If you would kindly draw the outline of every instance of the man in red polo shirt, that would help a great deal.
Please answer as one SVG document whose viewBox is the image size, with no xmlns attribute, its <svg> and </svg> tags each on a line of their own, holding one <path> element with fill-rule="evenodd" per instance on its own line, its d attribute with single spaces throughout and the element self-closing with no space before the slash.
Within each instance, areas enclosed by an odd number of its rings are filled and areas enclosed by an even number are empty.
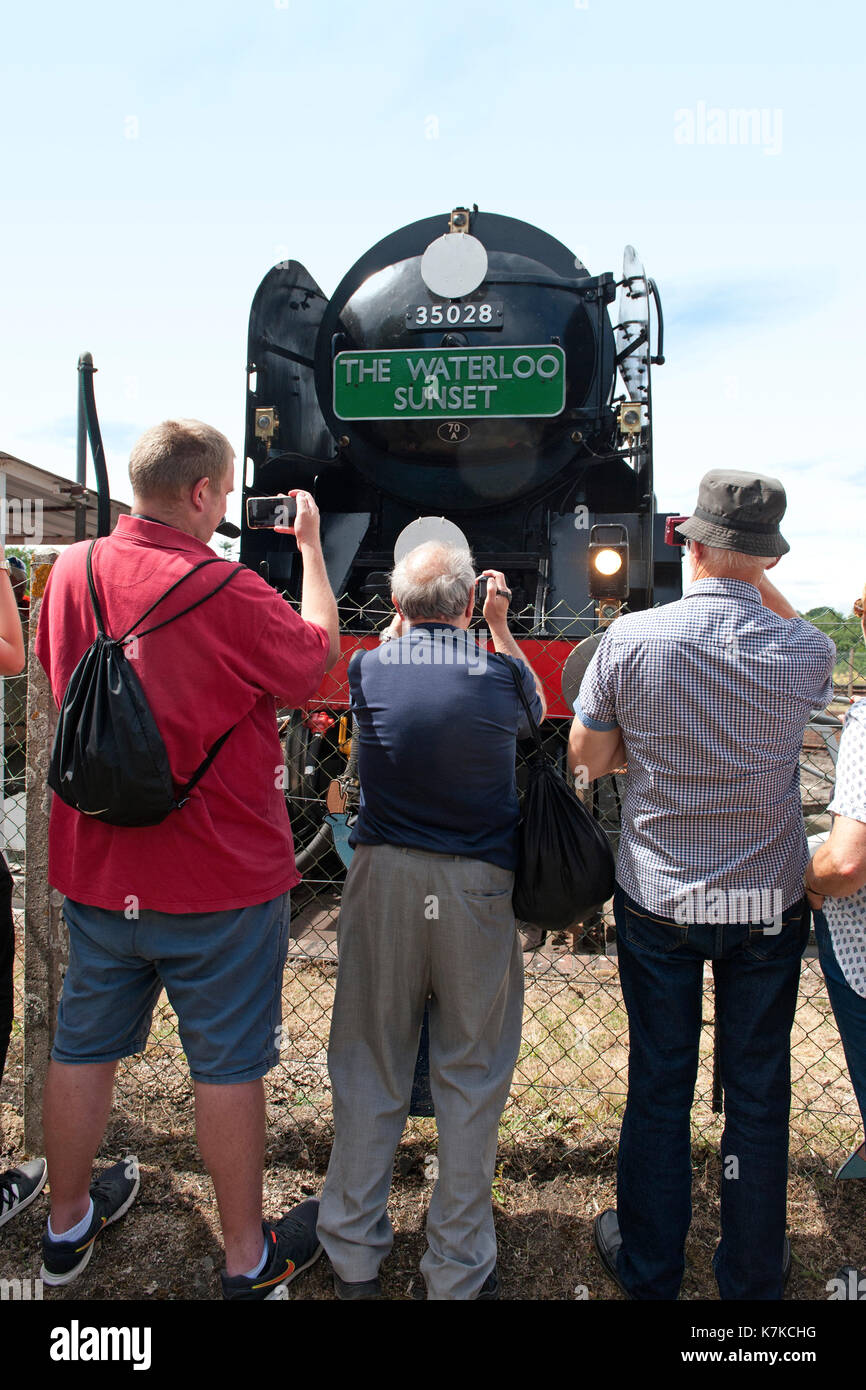
<svg viewBox="0 0 866 1390">
<path fill-rule="evenodd" d="M 118 1163 L 91 1185 L 92 1164 L 109 1114 L 117 1060 L 144 1050 L 155 1001 L 164 986 L 174 1008 L 194 1084 L 198 1143 L 215 1188 L 226 1252 L 225 1298 L 265 1299 L 317 1257 L 316 1202 L 306 1202 L 275 1225 L 263 1222 L 264 1074 L 279 1061 L 282 970 L 288 945 L 290 890 L 299 882 L 282 785 L 276 705 L 297 706 L 309 699 L 339 655 L 338 617 L 321 550 L 318 510 L 308 493 L 298 492 L 294 532 L 304 567 L 300 617 L 261 577 L 246 569 L 193 611 L 127 647 L 167 750 L 174 783 L 185 784 L 221 734 L 232 731 L 187 801 L 154 827 L 119 827 L 91 818 L 53 797 L 49 836 L 49 882 L 62 893 L 71 949 L 44 1098 L 44 1124 L 52 1210 L 43 1243 L 43 1280 L 63 1285 L 82 1272 L 99 1231 L 126 1212 L 140 1183 L 134 1159 Z M 129 457 L 134 511 L 93 548 L 92 564 L 99 603 L 108 635 L 123 635 L 184 573 L 213 554 L 208 545 L 233 486 L 233 453 L 225 436 L 195 420 L 178 420 L 154 427 L 138 441 Z M 75 666 L 97 634 L 86 578 L 87 542 L 60 554 L 43 596 L 35 649 L 59 704 Z M 227 562 L 208 566 L 184 582 L 142 627 L 167 619 L 215 590 L 229 572 Z"/>
</svg>

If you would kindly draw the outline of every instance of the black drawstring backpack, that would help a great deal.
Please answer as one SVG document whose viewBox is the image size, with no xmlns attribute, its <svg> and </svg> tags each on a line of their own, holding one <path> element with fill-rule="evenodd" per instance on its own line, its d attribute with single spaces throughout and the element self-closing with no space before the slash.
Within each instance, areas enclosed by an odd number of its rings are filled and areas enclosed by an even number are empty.
<svg viewBox="0 0 866 1390">
<path fill-rule="evenodd" d="M 120 638 L 110 638 L 105 630 L 94 585 L 91 560 L 95 540 L 87 552 L 87 579 L 98 635 L 79 661 L 70 678 L 61 704 L 47 779 L 49 785 L 62 800 L 82 813 L 116 826 L 147 826 L 159 824 L 174 810 L 183 806 L 236 724 L 217 739 L 189 781 L 176 792 L 164 744 L 141 685 L 122 644 L 146 636 L 186 615 L 220 591 L 241 571 L 236 565 L 215 589 L 175 615 L 139 633 L 134 630 L 191 575 L 209 565 L 223 562 L 215 557 L 195 565 L 154 602 Z"/>
<path fill-rule="evenodd" d="M 517 865 L 512 900 L 516 918 L 548 930 L 560 930 L 582 920 L 611 897 L 614 889 L 615 864 L 611 846 L 603 829 L 563 779 L 547 753 L 530 708 L 516 664 L 506 656 L 520 698 L 526 712 L 536 747 L 528 765 L 528 782 L 522 801 Z"/>
</svg>

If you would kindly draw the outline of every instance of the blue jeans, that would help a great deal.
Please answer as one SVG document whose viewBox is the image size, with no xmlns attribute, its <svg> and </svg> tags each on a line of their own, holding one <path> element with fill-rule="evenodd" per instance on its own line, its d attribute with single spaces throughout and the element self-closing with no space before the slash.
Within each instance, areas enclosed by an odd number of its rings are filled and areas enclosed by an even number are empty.
<svg viewBox="0 0 866 1390">
<path fill-rule="evenodd" d="M 713 1263 L 721 1299 L 777 1299 L 782 1298 L 790 1100 L 790 1038 L 800 978 L 800 959 L 809 934 L 809 910 L 804 900 L 784 912 L 780 931 L 768 932 L 763 924 L 682 925 L 648 912 L 617 888 L 614 900 L 620 976 L 630 1032 L 628 1098 L 619 1146 L 617 1208 L 622 1241 L 617 1273 L 634 1299 L 676 1299 L 684 1270 L 684 1245 L 691 1218 L 690 1116 L 699 1061 L 704 960 L 713 960 L 718 1044 L 725 1101 L 725 1125 L 722 1139 L 721 1238 Z"/>
<path fill-rule="evenodd" d="M 828 925 L 823 912 L 816 912 L 814 918 L 816 939 L 819 947 L 820 961 L 843 1046 L 852 1084 L 866 1130 L 866 999 L 857 993 L 847 982 L 835 955 Z"/>
</svg>

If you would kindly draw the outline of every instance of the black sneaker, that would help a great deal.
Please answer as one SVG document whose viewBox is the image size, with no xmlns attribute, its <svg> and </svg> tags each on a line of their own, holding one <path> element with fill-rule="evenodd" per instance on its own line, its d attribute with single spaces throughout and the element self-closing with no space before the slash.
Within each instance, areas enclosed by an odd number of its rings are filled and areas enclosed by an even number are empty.
<svg viewBox="0 0 866 1390">
<path fill-rule="evenodd" d="M 352 1282 L 342 1280 L 334 1270 L 333 1275 L 333 1284 L 336 1298 L 341 1301 L 373 1301 L 382 1299 L 381 1286 L 378 1276 L 370 1280 Z"/>
<path fill-rule="evenodd" d="M 43 1189 L 47 1176 L 47 1166 L 45 1158 L 40 1158 L 0 1173 L 0 1227 L 30 1205 Z"/>
<path fill-rule="evenodd" d="M 488 1301 L 500 1299 L 500 1290 L 497 1265 L 494 1265 L 494 1267 L 474 1297 L 474 1301 Z"/>
<path fill-rule="evenodd" d="M 497 1266 L 495 1264 L 492 1270 L 476 1293 L 470 1301 L 491 1301 L 500 1299 L 500 1289 Z M 422 1279 L 412 1285 L 411 1294 L 412 1299 L 416 1301 L 422 1301 L 427 1298 L 424 1280 Z"/>
<path fill-rule="evenodd" d="M 76 1241 L 59 1241 L 50 1239 L 46 1230 L 42 1240 L 43 1260 L 40 1276 L 48 1286 L 65 1285 L 78 1276 L 89 1262 L 96 1239 L 108 1225 L 120 1219 L 133 1203 L 140 1187 L 140 1175 L 136 1157 L 130 1156 L 102 1172 L 89 1189 L 93 1205 L 93 1214 L 88 1230 Z"/>
<path fill-rule="evenodd" d="M 619 1228 L 616 1209 L 607 1209 L 596 1217 L 593 1226 L 595 1245 L 602 1263 L 607 1273 L 627 1299 L 632 1300 L 632 1295 L 621 1281 L 617 1266 L 617 1258 L 623 1242 Z"/>
<path fill-rule="evenodd" d="M 243 1275 L 229 1276 L 222 1271 L 221 1278 L 224 1299 L 241 1300 L 271 1300 L 285 1298 L 284 1288 L 319 1258 L 323 1248 L 318 1241 L 316 1230 L 319 1204 L 317 1199 L 309 1199 L 291 1210 L 276 1223 L 262 1222 L 263 1232 L 270 1251 L 270 1257 L 261 1273 L 251 1278 Z"/>
</svg>

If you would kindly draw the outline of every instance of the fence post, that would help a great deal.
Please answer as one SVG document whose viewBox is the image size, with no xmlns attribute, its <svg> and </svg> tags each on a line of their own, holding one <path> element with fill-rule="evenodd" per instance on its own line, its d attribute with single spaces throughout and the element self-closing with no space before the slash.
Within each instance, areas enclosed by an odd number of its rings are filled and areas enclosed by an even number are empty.
<svg viewBox="0 0 866 1390">
<path fill-rule="evenodd" d="M 27 1153 L 39 1153 L 43 1146 L 42 1123 L 42 1099 L 63 974 L 67 961 L 67 941 L 61 918 L 61 896 L 48 885 L 48 827 L 51 793 L 45 783 L 57 713 L 48 680 L 35 656 L 34 644 L 42 598 L 51 568 L 59 553 L 56 548 L 40 547 L 33 552 L 31 563 L 31 607 L 28 654 L 27 742 L 26 767 L 25 969 L 24 982 L 24 1140 Z"/>
</svg>

